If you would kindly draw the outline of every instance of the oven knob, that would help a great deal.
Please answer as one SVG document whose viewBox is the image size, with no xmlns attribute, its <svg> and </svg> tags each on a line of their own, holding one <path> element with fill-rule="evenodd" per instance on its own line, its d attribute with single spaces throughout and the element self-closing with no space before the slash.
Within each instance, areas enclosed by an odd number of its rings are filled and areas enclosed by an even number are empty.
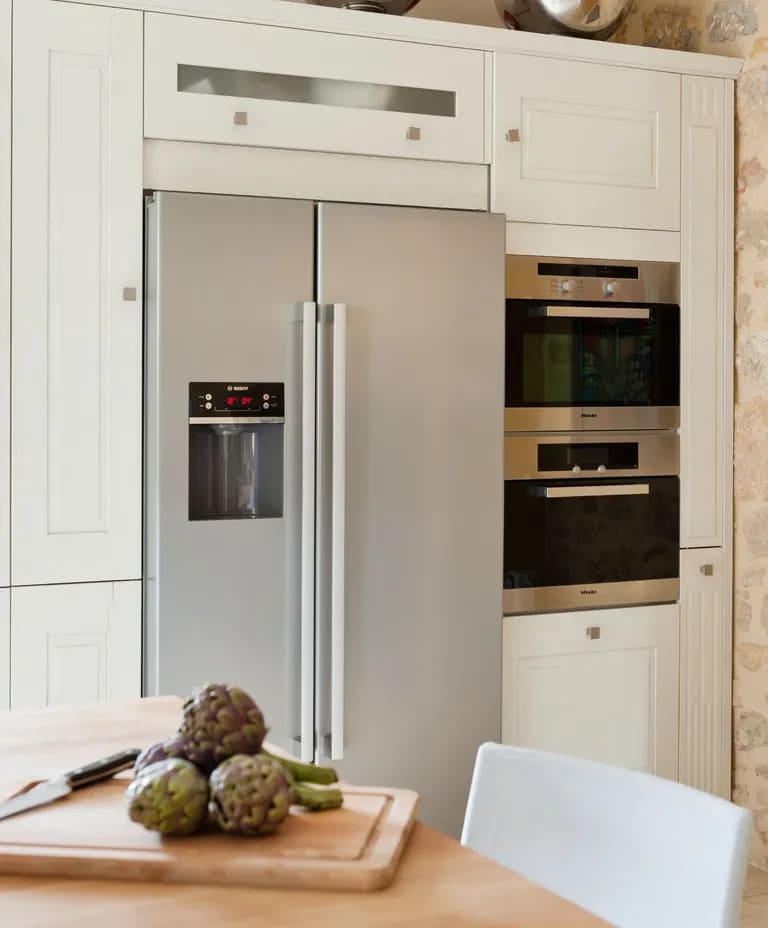
<svg viewBox="0 0 768 928">
<path fill-rule="evenodd" d="M 617 282 L 613 281 L 606 281 L 603 285 L 603 293 L 608 296 L 616 295 L 619 291 L 619 286 Z"/>
<path fill-rule="evenodd" d="M 604 464 L 600 464 L 597 469 L 598 473 L 606 473 L 607 469 L 605 465 Z"/>
<path fill-rule="evenodd" d="M 577 284 L 575 280 L 569 279 L 571 280 L 563 280 L 560 284 L 560 291 L 564 293 L 571 293 L 575 292 Z"/>
<path fill-rule="evenodd" d="M 205 405 L 206 410 L 208 410 L 212 409 L 212 403 L 210 402 L 206 402 Z"/>
<path fill-rule="evenodd" d="M 574 465 L 572 468 L 572 473 L 576 474 L 581 473 L 582 468 L 578 465 Z"/>
</svg>

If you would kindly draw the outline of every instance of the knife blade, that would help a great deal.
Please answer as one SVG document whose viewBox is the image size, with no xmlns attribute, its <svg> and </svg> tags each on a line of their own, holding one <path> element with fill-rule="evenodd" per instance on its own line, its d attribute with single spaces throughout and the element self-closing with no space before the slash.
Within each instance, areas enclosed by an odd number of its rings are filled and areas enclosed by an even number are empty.
<svg viewBox="0 0 768 928">
<path fill-rule="evenodd" d="M 140 749 L 128 749 L 67 772 L 45 782 L 41 783 L 22 793 L 0 803 L 0 819 L 2 819 L 57 800 L 67 796 L 74 790 L 109 779 L 115 774 L 132 766 L 140 753 Z"/>
</svg>

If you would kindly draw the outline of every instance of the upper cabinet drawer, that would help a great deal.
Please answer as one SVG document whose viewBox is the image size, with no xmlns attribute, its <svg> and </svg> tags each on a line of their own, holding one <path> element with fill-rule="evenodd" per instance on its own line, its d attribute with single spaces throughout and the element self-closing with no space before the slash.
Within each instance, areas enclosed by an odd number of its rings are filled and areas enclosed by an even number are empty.
<svg viewBox="0 0 768 928">
<path fill-rule="evenodd" d="M 159 14 L 147 14 L 145 53 L 145 135 L 151 138 L 170 139 L 478 163 L 484 162 L 484 53 L 478 51 Z"/>
<path fill-rule="evenodd" d="M 509 220 L 532 222 L 665 230 L 680 230 L 680 75 L 595 64 L 503 54 L 495 55 L 496 105 L 494 128 L 493 209 L 505 212 Z"/>
</svg>

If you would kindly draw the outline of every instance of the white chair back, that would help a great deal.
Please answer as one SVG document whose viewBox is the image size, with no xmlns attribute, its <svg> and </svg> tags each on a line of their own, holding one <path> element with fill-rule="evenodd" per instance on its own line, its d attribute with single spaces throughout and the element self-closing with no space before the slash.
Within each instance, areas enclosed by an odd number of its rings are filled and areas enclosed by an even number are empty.
<svg viewBox="0 0 768 928">
<path fill-rule="evenodd" d="M 621 928 L 732 928 L 737 925 L 753 818 L 747 811 L 721 799 L 665 779 L 584 760 L 513 747 L 485 743 L 478 752 L 461 842 Z"/>
</svg>

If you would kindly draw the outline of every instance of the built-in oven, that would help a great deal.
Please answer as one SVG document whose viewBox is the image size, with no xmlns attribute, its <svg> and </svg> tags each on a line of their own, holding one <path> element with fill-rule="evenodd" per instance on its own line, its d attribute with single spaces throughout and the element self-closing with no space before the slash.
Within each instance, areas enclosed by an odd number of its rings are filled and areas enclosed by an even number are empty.
<svg viewBox="0 0 768 928">
<path fill-rule="evenodd" d="M 506 269 L 506 376 L 505 431 L 675 429 L 679 424 L 680 351 L 679 265 L 655 262 L 605 262 L 508 255 Z"/>
<path fill-rule="evenodd" d="M 679 593 L 679 439 L 675 433 L 626 434 L 610 432 L 536 436 L 508 435 L 505 441 L 504 613 L 511 614 L 677 601 Z"/>
</svg>

